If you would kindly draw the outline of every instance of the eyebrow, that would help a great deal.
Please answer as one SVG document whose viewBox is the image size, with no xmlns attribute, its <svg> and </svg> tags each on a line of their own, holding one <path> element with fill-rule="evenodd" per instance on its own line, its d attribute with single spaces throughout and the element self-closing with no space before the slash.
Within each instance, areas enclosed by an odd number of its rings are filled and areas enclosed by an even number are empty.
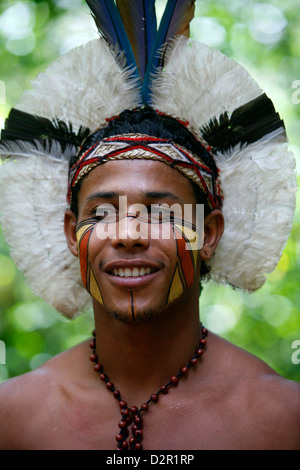
<svg viewBox="0 0 300 470">
<path fill-rule="evenodd" d="M 87 198 L 86 200 L 87 202 L 91 201 L 95 199 L 105 198 L 106 199 L 111 199 L 115 198 L 119 196 L 119 194 L 115 192 L 96 192 L 98 193 L 94 193 Z"/>
<path fill-rule="evenodd" d="M 144 194 L 146 195 L 146 196 L 153 199 L 157 199 L 170 198 L 178 201 L 184 203 L 183 199 L 180 198 L 171 192 L 148 192 Z"/>
<path fill-rule="evenodd" d="M 157 199 L 170 198 L 178 201 L 182 203 L 184 203 L 183 199 L 180 198 L 171 192 L 166 191 L 164 192 L 151 191 L 149 192 L 142 193 L 143 196 L 150 199 Z M 113 199 L 118 197 L 122 195 L 122 194 L 116 192 L 110 191 L 106 192 L 98 192 L 94 193 L 87 198 L 86 201 L 88 202 L 97 199 Z"/>
</svg>

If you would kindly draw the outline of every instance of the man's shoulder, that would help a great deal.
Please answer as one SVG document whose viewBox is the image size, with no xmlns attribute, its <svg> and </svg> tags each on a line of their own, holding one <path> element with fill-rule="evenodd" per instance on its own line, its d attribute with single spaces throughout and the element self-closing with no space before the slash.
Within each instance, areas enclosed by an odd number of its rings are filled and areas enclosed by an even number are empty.
<svg viewBox="0 0 300 470">
<path fill-rule="evenodd" d="M 0 400 L 1 404 L 0 415 L 0 448 L 3 449 L 21 448 L 27 445 L 24 440 L 30 435 L 34 429 L 38 432 L 43 422 L 48 422 L 51 412 L 58 416 L 68 398 L 69 390 L 72 389 L 72 374 L 68 374 L 70 363 L 74 354 L 69 350 L 54 357 L 37 369 L 19 376 L 11 378 L 0 384 Z"/>
<path fill-rule="evenodd" d="M 240 407 L 244 409 L 249 423 L 252 423 L 254 433 L 258 436 L 258 430 L 260 430 L 259 434 L 263 437 L 262 442 L 265 448 L 293 448 L 300 449 L 300 383 L 292 381 L 281 376 L 262 360 L 251 354 L 238 348 L 234 353 L 240 362 L 235 361 L 238 379 L 236 392 L 240 397 Z"/>
<path fill-rule="evenodd" d="M 295 448 L 300 449 L 300 383 L 289 380 L 280 375 L 259 358 L 248 352 L 222 339 L 216 339 L 218 353 L 223 357 L 218 368 L 219 373 L 220 393 L 222 397 L 223 408 L 232 418 L 240 435 L 246 437 L 251 447 L 251 433 L 253 437 L 253 446 L 265 448 Z"/>
<path fill-rule="evenodd" d="M 248 379 L 245 384 L 248 388 L 249 417 L 253 416 L 253 431 L 261 429 L 260 435 L 263 437 L 264 448 L 277 449 L 295 449 L 300 450 L 300 383 L 291 381 L 280 376 L 275 372 L 267 368 L 255 377 L 255 380 L 251 382 Z"/>
<path fill-rule="evenodd" d="M 53 385 L 51 381 L 50 374 L 44 370 L 40 369 L 9 379 L 0 385 L 0 400 L 1 404 L 0 417 L 0 449 L 10 449 L 21 445 L 21 438 L 27 425 L 30 426 L 35 417 L 39 412 L 43 403 L 47 402 L 47 398 Z"/>
</svg>

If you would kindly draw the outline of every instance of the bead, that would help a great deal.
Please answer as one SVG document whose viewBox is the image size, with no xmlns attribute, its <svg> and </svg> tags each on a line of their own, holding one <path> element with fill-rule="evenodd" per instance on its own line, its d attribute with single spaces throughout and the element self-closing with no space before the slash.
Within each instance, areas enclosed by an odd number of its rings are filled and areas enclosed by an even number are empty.
<svg viewBox="0 0 300 470">
<path fill-rule="evenodd" d="M 96 363 L 94 367 L 94 370 L 97 372 L 99 372 L 101 368 L 100 364 Z"/>
<path fill-rule="evenodd" d="M 123 449 L 127 449 L 128 447 L 128 440 L 127 442 L 126 440 L 122 442 L 122 447 Z"/>
<path fill-rule="evenodd" d="M 191 357 L 189 361 L 191 365 L 193 365 L 197 364 L 198 360 L 197 357 Z"/>
<path fill-rule="evenodd" d="M 124 408 L 122 409 L 121 410 L 121 414 L 125 417 L 129 416 L 129 410 L 128 408 Z"/>
<path fill-rule="evenodd" d="M 125 420 L 123 420 L 119 422 L 118 425 L 120 429 L 125 429 L 127 428 L 127 424 Z"/>
<path fill-rule="evenodd" d="M 127 402 L 123 400 L 122 399 L 119 403 L 120 408 L 124 408 L 127 407 Z"/>
<path fill-rule="evenodd" d="M 130 409 L 130 410 L 132 414 L 135 414 L 139 411 L 138 410 L 137 406 L 132 406 Z"/>
<path fill-rule="evenodd" d="M 118 442 L 122 442 L 123 440 L 124 439 L 122 434 L 118 434 L 117 436 L 116 434 L 116 439 Z"/>
<path fill-rule="evenodd" d="M 145 411 L 148 409 L 148 404 L 147 403 L 143 403 L 141 406 L 142 410 Z"/>
<path fill-rule="evenodd" d="M 96 336 L 96 331 L 97 330 L 93 329 L 92 334 L 95 338 Z"/>
<path fill-rule="evenodd" d="M 97 359 L 97 355 L 95 354 L 91 354 L 90 356 L 90 360 L 91 362 L 95 362 Z"/>
<path fill-rule="evenodd" d="M 142 418 L 139 416 L 134 416 L 134 420 L 135 424 L 139 424 L 142 423 Z"/>
<path fill-rule="evenodd" d="M 92 341 L 89 346 L 90 346 L 91 349 L 95 349 L 96 345 L 95 341 Z"/>
<path fill-rule="evenodd" d="M 132 417 L 131 416 L 127 416 L 126 418 L 125 416 L 125 419 L 128 425 L 132 423 Z"/>
<path fill-rule="evenodd" d="M 182 374 L 187 374 L 189 369 L 188 368 L 187 366 L 182 366 L 180 370 L 181 370 Z"/>
<path fill-rule="evenodd" d="M 152 394 L 151 397 L 151 401 L 155 402 L 156 403 L 157 402 L 159 398 L 157 394 Z"/>
<path fill-rule="evenodd" d="M 135 432 L 138 428 L 136 424 L 133 424 L 131 429 L 132 429 L 133 432 Z"/>
<path fill-rule="evenodd" d="M 177 376 L 172 376 L 170 379 L 170 380 L 173 385 L 177 385 L 179 380 Z"/>
<path fill-rule="evenodd" d="M 201 356 L 203 355 L 203 349 L 200 348 L 196 350 L 196 355 L 200 357 Z"/>
<path fill-rule="evenodd" d="M 207 340 L 204 338 L 203 337 L 200 341 L 200 345 L 201 343 L 204 347 L 207 343 Z"/>
<path fill-rule="evenodd" d="M 101 373 L 100 376 L 99 376 L 102 381 L 105 381 L 107 378 L 105 374 L 103 373 Z"/>
<path fill-rule="evenodd" d="M 136 439 L 134 437 L 130 437 L 129 440 L 130 445 L 134 445 L 136 443 Z"/>
<path fill-rule="evenodd" d="M 120 392 L 117 390 L 116 389 L 113 393 L 114 397 L 116 398 L 120 396 Z"/>
<path fill-rule="evenodd" d="M 142 444 L 138 442 L 137 442 L 134 447 L 135 450 L 142 450 Z"/>
<path fill-rule="evenodd" d="M 204 326 L 202 329 L 202 334 L 206 336 L 208 335 L 208 331 Z"/>
<path fill-rule="evenodd" d="M 162 385 L 160 388 L 160 389 L 163 394 L 167 394 L 168 392 L 168 387 L 166 385 Z"/>
<path fill-rule="evenodd" d="M 106 383 L 106 388 L 110 390 L 111 388 L 112 390 L 113 386 L 112 381 L 111 383 L 110 381 Z"/>
<path fill-rule="evenodd" d="M 141 429 L 137 429 L 135 432 L 135 437 L 142 438 L 143 436 L 143 430 Z"/>
</svg>

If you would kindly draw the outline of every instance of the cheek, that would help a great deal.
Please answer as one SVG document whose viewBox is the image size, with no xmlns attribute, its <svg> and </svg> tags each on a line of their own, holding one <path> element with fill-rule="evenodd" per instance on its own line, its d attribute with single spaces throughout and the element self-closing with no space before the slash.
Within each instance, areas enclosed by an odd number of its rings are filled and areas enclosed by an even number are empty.
<svg viewBox="0 0 300 470">
<path fill-rule="evenodd" d="M 190 289 L 194 282 L 198 259 L 198 250 L 194 250 L 190 249 L 190 239 L 194 239 L 194 234 L 192 231 L 183 233 L 182 227 L 176 225 L 174 228 L 175 241 L 174 239 L 174 253 L 176 249 L 176 264 L 173 276 L 170 285 L 168 294 L 167 305 L 173 302 L 180 297 Z"/>
<path fill-rule="evenodd" d="M 94 229 L 96 225 L 93 223 L 87 221 L 83 221 L 80 225 L 78 225 L 76 233 L 79 252 L 79 256 L 81 273 L 82 280 L 85 287 L 92 297 L 102 304 L 103 304 L 103 300 L 100 287 L 97 282 L 92 268 L 90 260 L 91 256 L 90 249 L 91 251 L 91 241 L 93 240 L 95 233 Z"/>
</svg>

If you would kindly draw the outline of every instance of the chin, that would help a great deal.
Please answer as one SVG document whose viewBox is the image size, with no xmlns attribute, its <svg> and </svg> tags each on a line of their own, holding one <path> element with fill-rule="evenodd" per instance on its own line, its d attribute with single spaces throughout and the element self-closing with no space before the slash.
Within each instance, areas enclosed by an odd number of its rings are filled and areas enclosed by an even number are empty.
<svg viewBox="0 0 300 470">
<path fill-rule="evenodd" d="M 151 321 L 156 315 L 154 310 L 153 309 L 149 309 L 147 310 L 138 310 L 134 312 L 129 312 L 128 310 L 124 311 L 120 310 L 107 310 L 110 315 L 117 320 L 122 322 L 129 323 L 138 323 Z"/>
<path fill-rule="evenodd" d="M 141 305 L 135 305 L 132 303 L 129 309 L 127 305 L 127 307 L 123 308 L 119 306 L 118 307 L 114 306 L 110 307 L 106 305 L 105 307 L 109 315 L 118 320 L 123 322 L 130 323 L 134 323 L 149 322 L 154 319 L 164 315 L 170 309 L 182 301 L 183 297 L 180 297 L 168 305 L 166 305 L 164 301 L 155 305 L 153 303 L 151 306 Z"/>
</svg>

